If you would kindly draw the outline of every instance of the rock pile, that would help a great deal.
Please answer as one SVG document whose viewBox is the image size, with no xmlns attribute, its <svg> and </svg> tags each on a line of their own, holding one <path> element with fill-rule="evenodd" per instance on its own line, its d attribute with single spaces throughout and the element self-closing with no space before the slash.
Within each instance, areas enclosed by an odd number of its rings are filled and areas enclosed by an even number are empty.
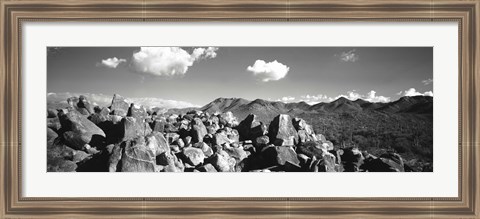
<svg viewBox="0 0 480 219">
<path fill-rule="evenodd" d="M 196 110 L 180 115 L 173 114 L 168 115 L 150 111 L 144 107 L 129 103 L 119 95 L 114 95 L 111 106 L 102 108 L 91 104 L 84 96 L 68 98 L 69 107 L 62 109 L 47 109 L 47 171 L 128 172 L 260 172 L 342 172 L 346 171 L 353 172 L 361 171 L 400 172 L 411 170 L 397 153 L 386 153 L 377 157 L 356 148 L 337 148 L 321 134 L 315 133 L 312 127 L 300 118 L 292 118 L 286 114 L 277 115 L 267 126 L 252 113 L 241 122 L 230 112 L 211 114 Z"/>
</svg>

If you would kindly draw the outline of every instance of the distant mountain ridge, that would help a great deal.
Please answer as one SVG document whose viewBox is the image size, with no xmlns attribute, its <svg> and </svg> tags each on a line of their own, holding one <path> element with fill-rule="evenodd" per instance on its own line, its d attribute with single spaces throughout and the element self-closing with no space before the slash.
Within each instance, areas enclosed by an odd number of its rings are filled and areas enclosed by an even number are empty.
<svg viewBox="0 0 480 219">
<path fill-rule="evenodd" d="M 307 113 L 342 113 L 347 112 L 351 113 L 362 112 L 376 112 L 389 114 L 394 113 L 433 114 L 433 97 L 429 96 L 405 96 L 395 101 L 384 103 L 380 103 L 370 102 L 362 99 L 358 99 L 353 101 L 343 97 L 341 97 L 334 101 L 327 103 L 323 102 L 314 105 L 310 105 L 305 102 L 291 103 L 286 103 L 278 101 L 270 101 L 261 99 L 257 99 L 250 101 L 240 98 L 218 98 L 198 109 L 211 113 L 230 111 L 241 119 L 252 113 L 261 117 L 270 117 L 284 113 L 294 114 Z"/>
</svg>

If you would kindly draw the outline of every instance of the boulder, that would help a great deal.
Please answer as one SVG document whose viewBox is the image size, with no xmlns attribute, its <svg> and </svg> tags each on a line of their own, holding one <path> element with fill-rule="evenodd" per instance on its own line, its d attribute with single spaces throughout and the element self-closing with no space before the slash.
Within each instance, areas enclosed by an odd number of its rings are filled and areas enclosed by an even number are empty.
<svg viewBox="0 0 480 219">
<path fill-rule="evenodd" d="M 298 146 L 297 149 L 296 148 L 298 154 L 303 154 L 310 158 L 316 157 L 316 159 L 321 159 L 324 155 L 324 151 L 320 143 L 311 141 L 308 141 L 303 144 Z"/>
<path fill-rule="evenodd" d="M 49 108 L 48 110 L 47 108 L 47 118 L 53 118 L 57 117 L 57 112 L 58 114 L 57 110 Z"/>
<path fill-rule="evenodd" d="M 199 142 L 197 143 L 196 143 L 192 145 L 193 147 L 201 149 L 205 156 L 206 157 L 211 157 L 209 156 L 213 155 L 213 149 L 207 144 L 203 142 Z"/>
<path fill-rule="evenodd" d="M 64 115 L 63 113 L 59 114 L 60 122 L 63 130 L 65 130 L 63 136 L 65 140 L 67 145 L 75 149 L 82 150 L 85 144 L 89 144 L 95 147 L 104 146 L 106 136 L 102 129 L 101 129 L 92 122 L 80 114 L 75 111 L 70 111 Z"/>
<path fill-rule="evenodd" d="M 205 164 L 205 165 L 198 167 L 197 170 L 199 170 L 201 172 L 217 172 L 217 171 L 213 165 L 211 164 Z"/>
<path fill-rule="evenodd" d="M 134 105 L 136 104 L 132 103 L 129 108 L 127 114 L 127 116 L 135 118 L 138 120 L 143 120 L 148 117 L 148 115 L 146 109 L 142 106 Z"/>
<path fill-rule="evenodd" d="M 117 94 L 114 94 L 110 108 L 112 114 L 124 117 L 127 115 L 129 107 L 129 105 L 123 97 Z"/>
<path fill-rule="evenodd" d="M 121 160 L 121 166 L 122 164 L 121 172 L 155 172 L 155 157 L 154 153 L 151 149 L 147 147 L 142 136 L 137 138 L 124 142 L 124 151 Z"/>
<path fill-rule="evenodd" d="M 129 140 L 134 138 L 138 136 L 145 136 L 151 133 L 151 129 L 148 124 L 144 122 L 141 118 L 129 117 L 128 116 L 122 119 L 123 131 L 124 135 L 123 136 L 123 140 Z"/>
<path fill-rule="evenodd" d="M 216 133 L 213 135 L 213 145 L 218 145 L 220 146 L 226 143 L 229 143 L 230 142 L 225 132 L 223 130 L 222 132 Z"/>
<path fill-rule="evenodd" d="M 184 166 L 183 164 L 173 153 L 169 152 L 165 152 L 158 156 L 157 155 L 156 161 L 158 165 L 160 165 L 164 166 L 163 170 L 161 171 L 166 172 L 183 172 L 185 167 Z"/>
<path fill-rule="evenodd" d="M 254 114 L 250 114 L 235 128 L 237 129 L 240 136 L 240 140 L 242 141 L 247 140 L 254 140 L 258 137 L 267 134 L 267 129 L 265 125 L 259 121 L 258 121 L 256 116 Z"/>
<path fill-rule="evenodd" d="M 51 118 L 47 118 L 47 127 L 50 128 L 55 131 L 59 131 L 61 128 L 62 127 L 60 121 L 58 117 L 55 117 Z"/>
<path fill-rule="evenodd" d="M 152 126 L 152 130 L 158 132 L 164 132 L 165 128 L 165 126 L 166 122 L 162 120 L 158 119 L 157 119 L 153 122 Z"/>
<path fill-rule="evenodd" d="M 57 139 L 47 142 L 47 172 L 72 172 L 76 171 L 77 167 L 76 163 L 72 160 L 76 151 L 64 145 Z"/>
<path fill-rule="evenodd" d="M 58 137 L 58 135 L 55 131 L 50 128 L 47 127 L 47 143 L 53 143 L 56 138 Z"/>
<path fill-rule="evenodd" d="M 184 148 L 182 152 L 182 157 L 185 162 L 192 166 L 196 166 L 204 162 L 205 156 L 202 150 L 198 148 L 190 147 L 187 148 Z"/>
<path fill-rule="evenodd" d="M 234 172 L 235 170 L 235 166 L 236 162 L 234 158 L 229 157 L 228 154 L 220 152 L 216 152 L 211 158 L 210 162 L 215 168 L 218 172 Z"/>
<path fill-rule="evenodd" d="M 207 130 L 201 119 L 197 118 L 196 118 L 192 120 L 191 126 L 191 130 L 192 142 L 194 143 L 199 142 L 203 142 L 203 139 L 206 134 L 207 134 Z"/>
<path fill-rule="evenodd" d="M 169 145 L 170 143 L 170 145 L 177 141 L 180 137 L 181 136 L 176 133 L 167 133 L 165 136 L 165 137 L 167 141 Z"/>
<path fill-rule="evenodd" d="M 298 136 L 297 132 L 293 126 L 289 115 L 283 114 L 281 114 L 276 117 L 273 120 L 270 124 L 268 134 L 270 141 L 271 142 L 275 145 L 280 146 L 287 145 L 295 145 L 298 141 Z"/>
<path fill-rule="evenodd" d="M 81 95 L 80 95 L 77 103 L 77 107 L 83 109 L 84 109 L 88 112 L 88 116 L 89 115 L 93 113 L 94 113 L 94 109 L 93 105 L 89 102 L 85 96 Z"/>
<path fill-rule="evenodd" d="M 153 132 L 146 136 L 148 137 L 151 136 L 155 137 L 157 145 L 156 149 L 155 150 L 155 156 L 157 156 L 165 152 L 170 152 L 170 149 L 169 144 L 167 140 L 162 133 L 158 132 Z"/>
<path fill-rule="evenodd" d="M 269 146 L 265 148 L 264 148 L 261 153 L 265 159 L 266 164 L 271 166 L 280 165 L 284 165 L 287 161 L 291 163 L 299 166 L 300 162 L 295 152 L 292 147 L 286 146 Z"/>
</svg>

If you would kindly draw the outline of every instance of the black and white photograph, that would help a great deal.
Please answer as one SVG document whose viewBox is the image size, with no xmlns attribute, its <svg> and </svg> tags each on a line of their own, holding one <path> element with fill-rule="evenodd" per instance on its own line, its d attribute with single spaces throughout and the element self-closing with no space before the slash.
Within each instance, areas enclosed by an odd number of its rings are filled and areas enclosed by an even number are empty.
<svg viewBox="0 0 480 219">
<path fill-rule="evenodd" d="M 262 172 L 433 172 L 433 47 L 223 47 L 194 45 L 190 47 L 156 46 L 134 47 L 47 47 L 47 116 L 47 172 L 200 172 Z"/>
</svg>

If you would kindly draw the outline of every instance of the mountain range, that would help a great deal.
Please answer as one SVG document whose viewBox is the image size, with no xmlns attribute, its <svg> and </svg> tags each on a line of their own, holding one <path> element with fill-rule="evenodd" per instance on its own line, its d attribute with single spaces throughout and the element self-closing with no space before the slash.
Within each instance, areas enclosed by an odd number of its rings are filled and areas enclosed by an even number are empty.
<svg viewBox="0 0 480 219">
<path fill-rule="evenodd" d="M 261 118 L 268 117 L 273 117 L 279 114 L 315 114 L 344 113 L 375 112 L 389 114 L 395 113 L 426 114 L 433 114 L 433 97 L 429 96 L 405 96 L 395 101 L 384 103 L 377 103 L 359 99 L 353 101 L 343 97 L 341 97 L 334 101 L 327 103 L 323 102 L 314 105 L 310 105 L 305 102 L 289 103 L 285 103 L 277 101 L 270 101 L 259 99 L 251 101 L 240 98 L 218 98 L 202 107 L 197 109 L 211 113 L 230 111 L 240 119 L 244 118 L 249 114 L 253 113 Z"/>
</svg>

